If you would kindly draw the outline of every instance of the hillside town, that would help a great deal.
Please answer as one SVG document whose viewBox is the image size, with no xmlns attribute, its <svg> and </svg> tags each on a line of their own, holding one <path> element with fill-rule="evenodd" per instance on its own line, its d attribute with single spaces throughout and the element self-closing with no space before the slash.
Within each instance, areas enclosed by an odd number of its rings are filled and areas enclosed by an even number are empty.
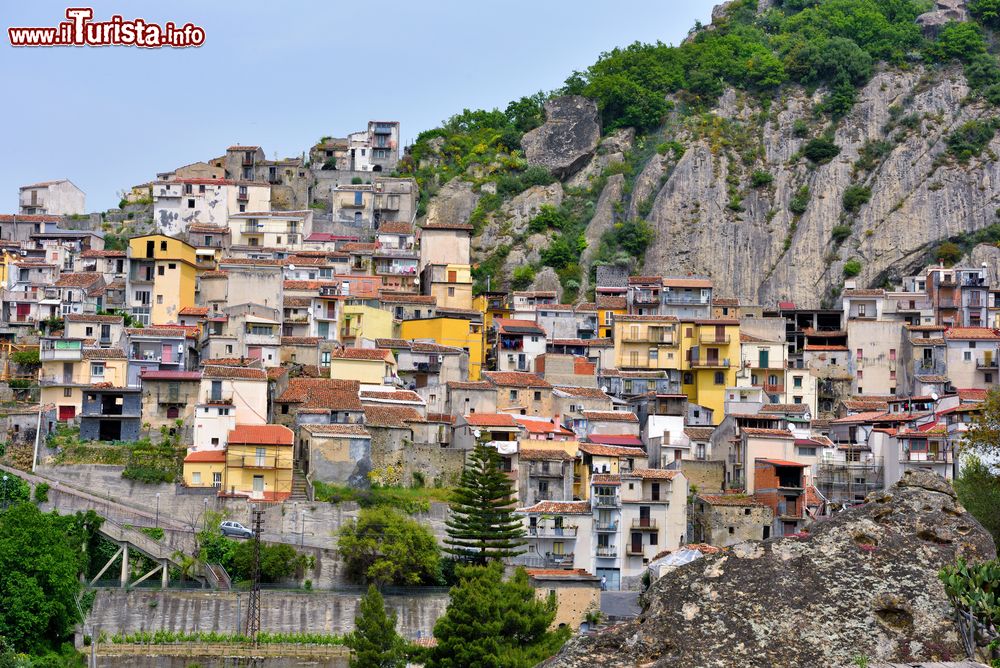
<svg viewBox="0 0 1000 668">
<path fill-rule="evenodd" d="M 951 480 L 959 468 L 958 445 L 1000 372 L 1000 286 L 984 267 L 934 265 L 888 289 L 861 289 L 848 282 L 835 309 L 798 308 L 794 302 L 750 305 L 717 293 L 709 279 L 672 273 L 638 276 L 617 265 L 598 266 L 591 300 L 560 304 L 556 291 L 474 291 L 470 224 L 459 216 L 417 220 L 418 190 L 414 180 L 389 176 L 399 160 L 399 123 L 372 121 L 366 130 L 342 139 L 323 138 L 304 159 L 267 160 L 258 146 L 230 146 L 222 157 L 173 169 L 128 192 L 122 206 L 149 206 L 156 229 L 125 239 L 125 249 L 109 249 L 101 227 L 73 224 L 83 212 L 84 195 L 67 179 L 21 187 L 19 213 L 0 217 L 2 330 L 8 379 L 26 379 L 13 354 L 38 347 L 37 392 L 6 418 L 13 441 L 37 416 L 41 437 L 69 425 L 86 441 L 129 442 L 149 433 L 176 436 L 187 449 L 177 493 L 209 494 L 232 508 L 313 500 L 315 485 L 454 487 L 475 445 L 494 447 L 515 491 L 528 548 L 511 562 L 526 567 L 538 586 L 629 591 L 690 554 L 799 532 L 899 481 L 908 469 L 928 469 Z M 564 620 L 575 627 L 585 621 L 583 606 Z"/>
</svg>

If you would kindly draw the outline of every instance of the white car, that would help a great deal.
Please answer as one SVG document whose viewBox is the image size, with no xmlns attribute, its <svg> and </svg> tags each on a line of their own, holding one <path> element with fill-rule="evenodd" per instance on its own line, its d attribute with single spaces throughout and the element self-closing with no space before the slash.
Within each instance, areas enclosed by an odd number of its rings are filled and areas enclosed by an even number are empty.
<svg viewBox="0 0 1000 668">
<path fill-rule="evenodd" d="M 222 535 L 243 538 L 250 538 L 254 535 L 252 531 L 240 523 L 233 521 L 225 521 L 220 524 L 220 530 Z"/>
</svg>

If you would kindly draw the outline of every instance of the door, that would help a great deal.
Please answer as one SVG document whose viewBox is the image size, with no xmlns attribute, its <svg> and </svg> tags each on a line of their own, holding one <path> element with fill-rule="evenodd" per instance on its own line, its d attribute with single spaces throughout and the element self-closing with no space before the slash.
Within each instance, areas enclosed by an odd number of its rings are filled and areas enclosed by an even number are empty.
<svg viewBox="0 0 1000 668">
<path fill-rule="evenodd" d="M 719 355 L 718 354 L 718 349 L 714 348 L 707 348 L 707 362 L 712 365 L 718 364 Z"/>
<path fill-rule="evenodd" d="M 650 508 L 647 506 L 640 506 L 640 512 L 639 523 L 641 527 L 650 527 Z"/>
<path fill-rule="evenodd" d="M 75 416 L 75 406 L 59 406 L 58 417 L 58 421 L 65 421 L 72 420 Z"/>
<path fill-rule="evenodd" d="M 249 358 L 254 359 L 262 359 L 262 348 L 259 346 L 248 346 L 247 350 L 247 354 Z"/>
<path fill-rule="evenodd" d="M 265 485 L 264 484 L 264 477 L 261 475 L 255 475 L 253 478 L 252 488 L 253 492 L 258 493 L 263 493 Z"/>
<path fill-rule="evenodd" d="M 69 384 L 67 383 L 72 383 L 73 377 L 73 363 L 69 362 L 63 362 L 63 382 Z"/>
<path fill-rule="evenodd" d="M 768 368 L 769 364 L 769 349 L 760 349 L 759 352 L 759 368 Z"/>
<path fill-rule="evenodd" d="M 18 303 L 16 307 L 16 311 L 17 321 L 24 321 L 28 319 L 30 315 L 30 304 L 22 304 Z"/>
<path fill-rule="evenodd" d="M 518 370 L 523 371 L 527 369 L 526 360 L 526 354 L 518 354 Z"/>
<path fill-rule="evenodd" d="M 170 344 L 161 344 L 161 361 L 164 363 L 172 363 L 173 359 L 173 346 Z"/>
<path fill-rule="evenodd" d="M 660 500 L 660 483 L 654 481 L 651 485 L 651 500 L 658 501 Z"/>
<path fill-rule="evenodd" d="M 174 406 L 168 407 L 166 415 L 168 419 L 175 419 L 179 417 L 179 411 L 178 407 Z"/>
<path fill-rule="evenodd" d="M 615 591 L 620 589 L 620 573 L 619 569 L 608 569 L 596 568 L 596 575 L 601 578 L 605 589 Z"/>
<path fill-rule="evenodd" d="M 716 325 L 715 328 L 715 341 L 721 343 L 725 341 L 725 325 Z"/>
<path fill-rule="evenodd" d="M 641 555 L 643 551 L 642 542 L 642 532 L 631 532 L 631 539 L 630 552 L 635 555 Z"/>
</svg>

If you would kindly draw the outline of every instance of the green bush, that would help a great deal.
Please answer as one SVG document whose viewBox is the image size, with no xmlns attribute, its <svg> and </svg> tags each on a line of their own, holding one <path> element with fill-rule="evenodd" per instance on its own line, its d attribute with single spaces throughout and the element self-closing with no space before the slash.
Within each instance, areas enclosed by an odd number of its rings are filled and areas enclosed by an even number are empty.
<svg viewBox="0 0 1000 668">
<path fill-rule="evenodd" d="M 532 233 L 539 233 L 544 232 L 550 229 L 561 230 L 568 226 L 569 222 L 569 216 L 562 210 L 551 205 L 546 204 L 541 206 L 537 215 L 529 221 L 528 231 Z"/>
<path fill-rule="evenodd" d="M 838 243 L 842 242 L 850 236 L 852 231 L 851 227 L 847 225 L 838 225 L 833 228 L 832 235 L 834 241 Z"/>
<path fill-rule="evenodd" d="M 165 534 L 163 529 L 159 527 L 142 527 L 138 530 L 145 535 L 155 540 L 162 541 Z"/>
<path fill-rule="evenodd" d="M 774 180 L 773 174 L 763 170 L 755 170 L 751 176 L 751 186 L 755 188 L 759 188 L 764 186 L 768 186 L 772 184 Z"/>
<path fill-rule="evenodd" d="M 840 153 L 840 149 L 836 144 L 829 140 L 824 138 L 816 138 L 809 141 L 803 149 L 803 155 L 809 160 L 817 164 L 824 164 L 829 162 Z"/>
<path fill-rule="evenodd" d="M 48 501 L 48 494 L 50 487 L 48 483 L 40 482 L 34 487 L 34 499 L 36 503 L 44 503 Z"/>
<path fill-rule="evenodd" d="M 858 211 L 863 205 L 870 201 L 871 195 L 871 190 L 868 186 L 852 185 L 845 189 L 842 200 L 843 207 L 847 212 L 854 213 Z"/>
<path fill-rule="evenodd" d="M 955 159 L 963 164 L 973 157 L 980 155 L 993 138 L 1000 123 L 996 118 L 985 120 L 971 120 L 964 123 L 946 138 L 947 152 Z"/>
<path fill-rule="evenodd" d="M 421 524 L 387 507 L 363 509 L 357 520 L 343 524 L 338 533 L 338 552 L 344 562 L 348 578 L 357 583 L 374 583 L 378 585 L 415 585 L 436 583 L 439 572 L 440 553 L 433 534 Z"/>
<path fill-rule="evenodd" d="M 862 267 L 861 262 L 855 259 L 851 259 L 845 263 L 842 271 L 844 276 L 849 278 L 854 277 L 860 274 Z"/>
<path fill-rule="evenodd" d="M 363 179 L 361 177 L 355 176 L 356 177 L 352 177 L 351 182 L 352 185 L 359 185 L 363 183 Z"/>
<path fill-rule="evenodd" d="M 804 138 L 808 136 L 810 128 L 808 123 L 803 119 L 797 119 L 793 122 L 792 131 L 793 135 L 798 138 Z"/>
<path fill-rule="evenodd" d="M 522 265 L 514 269 L 513 275 L 511 281 L 511 286 L 513 290 L 524 290 L 528 288 L 534 280 L 535 276 L 535 269 L 529 265 Z"/>
<path fill-rule="evenodd" d="M 10 354 L 11 361 L 18 365 L 27 366 L 40 365 L 39 350 L 35 348 L 27 350 L 21 351 L 16 351 Z"/>
<path fill-rule="evenodd" d="M 789 210 L 796 215 L 800 215 L 804 213 L 808 206 L 810 194 L 810 188 L 806 185 L 802 185 L 796 192 L 789 203 Z"/>
<path fill-rule="evenodd" d="M 968 4 L 968 8 L 974 17 L 983 24 L 995 29 L 1000 28 L 1000 0 L 971 0 Z"/>
<path fill-rule="evenodd" d="M 937 247 L 935 254 L 935 259 L 940 262 L 948 266 L 952 266 L 960 260 L 963 254 L 962 249 L 956 244 L 952 242 L 944 242 Z"/>
</svg>

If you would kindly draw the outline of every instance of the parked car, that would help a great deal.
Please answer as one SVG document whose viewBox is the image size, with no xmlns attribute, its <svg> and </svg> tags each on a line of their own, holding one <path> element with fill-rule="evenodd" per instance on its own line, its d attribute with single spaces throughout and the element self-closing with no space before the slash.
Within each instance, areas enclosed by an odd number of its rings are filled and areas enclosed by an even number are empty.
<svg viewBox="0 0 1000 668">
<path fill-rule="evenodd" d="M 240 523 L 233 521 L 225 521 L 220 524 L 220 530 L 223 536 L 231 536 L 241 538 L 250 538 L 254 535 L 252 531 Z"/>
</svg>

